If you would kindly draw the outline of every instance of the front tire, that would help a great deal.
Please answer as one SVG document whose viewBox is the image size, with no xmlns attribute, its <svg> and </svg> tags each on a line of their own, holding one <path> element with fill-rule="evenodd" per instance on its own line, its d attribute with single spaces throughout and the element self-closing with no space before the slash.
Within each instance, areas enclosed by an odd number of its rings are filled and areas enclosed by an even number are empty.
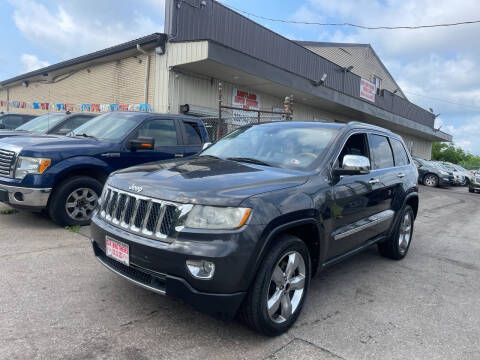
<svg viewBox="0 0 480 360">
<path fill-rule="evenodd" d="M 424 185 L 431 187 L 437 187 L 439 182 L 438 178 L 436 175 L 432 174 L 428 174 L 424 177 L 423 181 Z"/>
<path fill-rule="evenodd" d="M 247 325 L 254 330 L 268 336 L 275 336 L 284 333 L 295 323 L 302 309 L 309 287 L 311 272 L 311 261 L 308 249 L 304 242 L 295 236 L 284 234 L 279 238 L 266 256 L 262 263 L 240 311 L 240 316 Z"/>
<path fill-rule="evenodd" d="M 414 223 L 415 216 L 412 208 L 407 204 L 400 213 L 398 222 L 395 226 L 393 233 L 390 238 L 386 241 L 378 244 L 378 249 L 381 255 L 390 259 L 399 260 L 403 259 L 407 254 L 413 237 Z"/>
<path fill-rule="evenodd" d="M 96 179 L 86 176 L 77 176 L 67 179 L 58 185 L 50 200 L 48 211 L 50 218 L 60 226 L 83 226 L 89 224 L 93 213 L 98 204 L 98 200 L 102 190 L 102 184 Z"/>
</svg>

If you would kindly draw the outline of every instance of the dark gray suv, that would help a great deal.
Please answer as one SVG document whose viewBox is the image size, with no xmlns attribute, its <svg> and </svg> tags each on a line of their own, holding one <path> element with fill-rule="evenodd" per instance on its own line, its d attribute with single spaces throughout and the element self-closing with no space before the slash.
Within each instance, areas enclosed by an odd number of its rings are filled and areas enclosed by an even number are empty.
<svg viewBox="0 0 480 360">
<path fill-rule="evenodd" d="M 419 204 L 417 184 L 418 172 L 400 137 L 385 129 L 359 123 L 331 124 L 304 122 L 279 122 L 242 127 L 217 142 L 198 155 L 190 158 L 148 164 L 116 172 L 110 176 L 104 188 L 99 207 L 93 216 L 91 228 L 93 250 L 98 260 L 110 270 L 138 285 L 158 293 L 183 299 L 199 309 L 224 318 L 231 318 L 237 313 L 252 328 L 267 335 L 277 335 L 287 330 L 298 318 L 308 292 L 311 278 L 323 269 L 376 244 L 381 255 L 396 260 L 404 259 L 410 247 Z"/>
</svg>

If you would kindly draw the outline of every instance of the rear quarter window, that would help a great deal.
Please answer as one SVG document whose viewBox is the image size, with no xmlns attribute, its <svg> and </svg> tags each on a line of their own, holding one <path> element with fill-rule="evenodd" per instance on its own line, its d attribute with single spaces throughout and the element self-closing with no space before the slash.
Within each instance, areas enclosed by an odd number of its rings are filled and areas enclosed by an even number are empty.
<svg viewBox="0 0 480 360">
<path fill-rule="evenodd" d="M 184 122 L 185 136 L 186 136 L 185 143 L 187 145 L 201 145 L 203 141 L 202 140 L 200 129 L 199 130 L 198 124 L 190 122 Z"/>
<path fill-rule="evenodd" d="M 400 141 L 396 139 L 390 138 L 390 142 L 393 150 L 395 165 L 398 166 L 404 166 L 409 164 L 410 163 L 409 158 L 405 149 L 403 145 Z"/>
</svg>

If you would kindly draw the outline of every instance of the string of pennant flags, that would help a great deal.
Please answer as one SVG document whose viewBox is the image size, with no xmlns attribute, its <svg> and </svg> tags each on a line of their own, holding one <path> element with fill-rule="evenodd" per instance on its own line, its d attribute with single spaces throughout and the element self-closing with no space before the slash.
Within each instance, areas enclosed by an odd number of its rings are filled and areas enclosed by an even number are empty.
<svg viewBox="0 0 480 360">
<path fill-rule="evenodd" d="M 15 109 L 26 109 L 43 110 L 52 112 L 56 111 L 85 112 L 102 112 L 125 111 L 137 111 L 152 112 L 152 106 L 149 104 L 103 104 L 85 103 L 81 104 L 63 103 L 35 102 L 9 101 L 0 100 L 0 107 L 7 107 L 7 105 Z"/>
</svg>

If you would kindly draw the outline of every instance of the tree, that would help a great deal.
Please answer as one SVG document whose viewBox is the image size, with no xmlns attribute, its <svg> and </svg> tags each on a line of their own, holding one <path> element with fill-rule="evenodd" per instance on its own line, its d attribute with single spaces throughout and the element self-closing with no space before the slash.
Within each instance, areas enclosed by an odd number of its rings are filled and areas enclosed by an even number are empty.
<svg viewBox="0 0 480 360">
<path fill-rule="evenodd" d="M 435 160 L 444 161 L 456 164 L 459 164 L 468 168 L 475 168 L 480 166 L 480 157 L 472 154 L 465 151 L 461 148 L 456 146 L 452 143 L 440 143 L 436 142 L 438 143 L 433 143 L 432 150 L 432 159 Z"/>
</svg>

